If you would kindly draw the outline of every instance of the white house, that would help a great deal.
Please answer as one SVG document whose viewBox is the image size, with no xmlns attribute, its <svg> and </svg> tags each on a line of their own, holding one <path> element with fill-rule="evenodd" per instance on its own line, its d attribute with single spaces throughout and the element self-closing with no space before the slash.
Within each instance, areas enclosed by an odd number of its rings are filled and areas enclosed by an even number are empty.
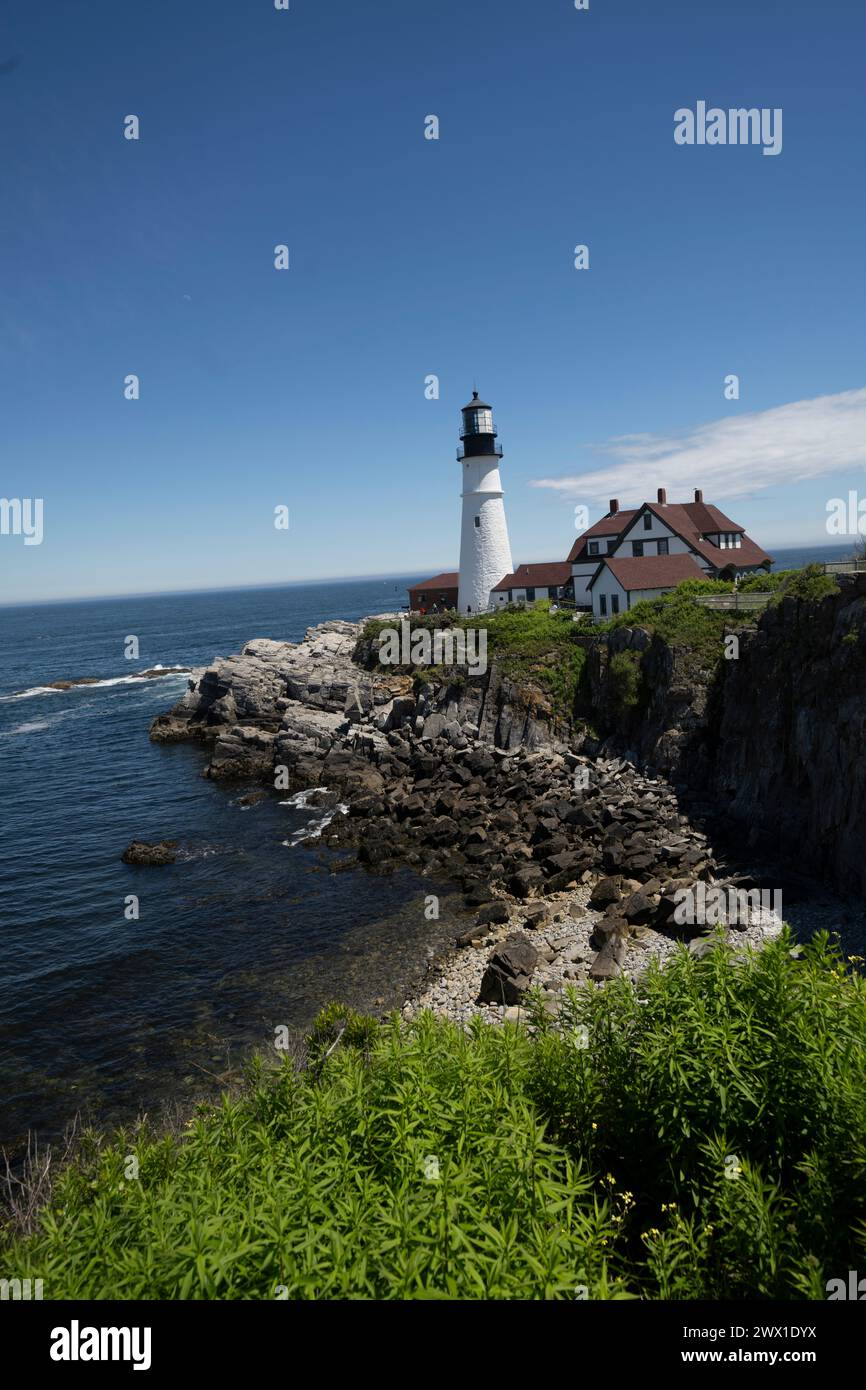
<svg viewBox="0 0 866 1390">
<path fill-rule="evenodd" d="M 589 586 L 594 617 L 603 619 L 626 611 L 640 600 L 656 598 L 673 589 L 685 579 L 706 579 L 706 574 L 690 555 L 678 554 L 639 558 L 615 557 L 606 558 L 597 568 Z"/>
<path fill-rule="evenodd" d="M 594 616 L 602 616 L 602 598 L 608 615 L 615 597 L 621 608 L 629 606 L 627 595 L 651 596 L 671 590 L 684 578 L 728 578 L 770 567 L 773 559 L 746 535 L 743 527 L 732 521 L 715 506 L 704 503 L 702 491 L 696 489 L 693 503 L 668 503 L 665 489 L 659 488 L 656 503 L 643 503 L 639 508 L 621 511 L 617 499 L 611 499 L 608 515 L 582 533 L 567 558 L 572 570 L 575 605 L 593 609 Z M 618 574 L 609 561 L 629 560 L 644 566 L 644 570 L 630 568 Z M 648 563 L 674 558 L 689 559 L 689 567 Z"/>
<path fill-rule="evenodd" d="M 566 561 L 520 565 L 514 573 L 507 574 L 491 591 L 491 601 L 494 608 L 502 607 L 509 603 L 532 603 L 539 599 L 557 600 L 563 597 L 566 589 L 570 591 L 571 565 Z"/>
</svg>

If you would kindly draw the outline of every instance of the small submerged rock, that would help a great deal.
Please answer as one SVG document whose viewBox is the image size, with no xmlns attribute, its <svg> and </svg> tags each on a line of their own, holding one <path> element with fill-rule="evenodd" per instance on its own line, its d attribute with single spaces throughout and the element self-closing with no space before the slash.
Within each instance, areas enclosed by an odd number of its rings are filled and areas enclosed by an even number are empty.
<svg viewBox="0 0 866 1390">
<path fill-rule="evenodd" d="M 86 686 L 103 685 L 118 677 L 87 677 L 68 678 L 47 682 L 42 688 L 62 691 L 66 691 L 77 687 Z M 166 667 L 159 666 L 141 671 L 135 671 L 126 673 L 130 678 L 147 679 L 153 679 L 190 673 L 191 668 L 182 666 Z"/>
<path fill-rule="evenodd" d="M 259 804 L 268 799 L 268 793 L 264 790 L 259 789 L 241 795 L 237 800 L 237 804 L 243 808 L 248 808 Z"/>
<path fill-rule="evenodd" d="M 132 841 L 120 858 L 124 863 L 137 866 L 159 867 L 174 863 L 176 859 L 177 840 L 166 840 L 154 843 L 141 841 Z"/>
</svg>

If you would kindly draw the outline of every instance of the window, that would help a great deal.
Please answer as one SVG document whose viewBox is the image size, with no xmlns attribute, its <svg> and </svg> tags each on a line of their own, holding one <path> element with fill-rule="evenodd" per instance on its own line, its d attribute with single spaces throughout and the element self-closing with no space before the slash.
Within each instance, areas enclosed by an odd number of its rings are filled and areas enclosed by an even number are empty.
<svg viewBox="0 0 866 1390">
<path fill-rule="evenodd" d="M 643 524 L 644 530 L 651 530 L 653 518 L 651 513 L 648 511 L 644 513 Z"/>
<path fill-rule="evenodd" d="M 632 543 L 633 549 L 633 556 L 638 557 L 642 557 L 644 554 L 644 546 L 643 542 L 638 542 L 636 541 Z"/>
<path fill-rule="evenodd" d="M 493 427 L 492 410 L 487 410 L 476 409 L 467 415 L 467 424 L 469 432 L 493 434 Z"/>
<path fill-rule="evenodd" d="M 526 598 L 527 602 L 534 602 L 536 595 L 536 591 L 534 587 L 527 587 L 526 592 Z"/>
<path fill-rule="evenodd" d="M 588 544 L 588 553 L 591 555 L 599 555 L 599 543 L 596 541 L 590 541 Z"/>
<path fill-rule="evenodd" d="M 476 529 L 480 529 L 481 520 L 480 522 L 480 516 L 475 516 L 474 520 L 474 524 Z"/>
<path fill-rule="evenodd" d="M 607 598 L 605 594 L 600 594 L 599 599 L 600 614 L 605 617 L 607 613 Z"/>
<path fill-rule="evenodd" d="M 612 614 L 618 614 L 620 610 L 619 595 L 613 594 L 611 597 L 611 608 Z"/>
<path fill-rule="evenodd" d="M 742 537 L 738 534 L 735 539 L 735 548 L 741 547 L 742 541 Z"/>
<path fill-rule="evenodd" d="M 669 551 L 669 544 L 668 539 L 659 539 L 657 545 L 658 549 L 657 550 L 658 555 L 668 555 Z"/>
</svg>

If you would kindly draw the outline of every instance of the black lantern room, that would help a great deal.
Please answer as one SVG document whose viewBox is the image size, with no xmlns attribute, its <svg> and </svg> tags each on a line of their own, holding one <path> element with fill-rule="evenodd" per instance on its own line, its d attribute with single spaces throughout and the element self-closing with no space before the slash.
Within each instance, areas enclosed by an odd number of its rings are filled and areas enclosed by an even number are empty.
<svg viewBox="0 0 866 1390">
<path fill-rule="evenodd" d="M 471 402 L 462 409 L 461 442 L 457 455 L 458 459 L 491 455 L 502 456 L 502 447 L 496 443 L 497 432 L 494 427 L 492 407 L 478 398 L 478 392 L 474 390 Z"/>
</svg>

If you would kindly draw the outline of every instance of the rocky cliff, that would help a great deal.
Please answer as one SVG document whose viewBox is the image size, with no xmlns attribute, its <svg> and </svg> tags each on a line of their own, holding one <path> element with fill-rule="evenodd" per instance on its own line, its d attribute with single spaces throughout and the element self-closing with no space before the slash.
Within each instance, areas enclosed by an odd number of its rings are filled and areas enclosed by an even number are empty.
<svg viewBox="0 0 866 1390">
<path fill-rule="evenodd" d="M 742 843 L 828 879 L 843 892 L 866 897 L 866 577 L 842 581 L 838 593 L 813 603 L 791 598 L 767 609 L 753 626 L 729 628 L 738 638 L 738 655 L 706 666 L 642 629 L 619 629 L 594 647 L 589 660 L 590 697 L 609 750 L 625 753 L 641 765 L 660 770 L 693 799 L 726 818 L 733 833 Z M 610 674 L 616 653 L 630 652 L 638 677 L 638 700 L 624 708 Z"/>
</svg>

